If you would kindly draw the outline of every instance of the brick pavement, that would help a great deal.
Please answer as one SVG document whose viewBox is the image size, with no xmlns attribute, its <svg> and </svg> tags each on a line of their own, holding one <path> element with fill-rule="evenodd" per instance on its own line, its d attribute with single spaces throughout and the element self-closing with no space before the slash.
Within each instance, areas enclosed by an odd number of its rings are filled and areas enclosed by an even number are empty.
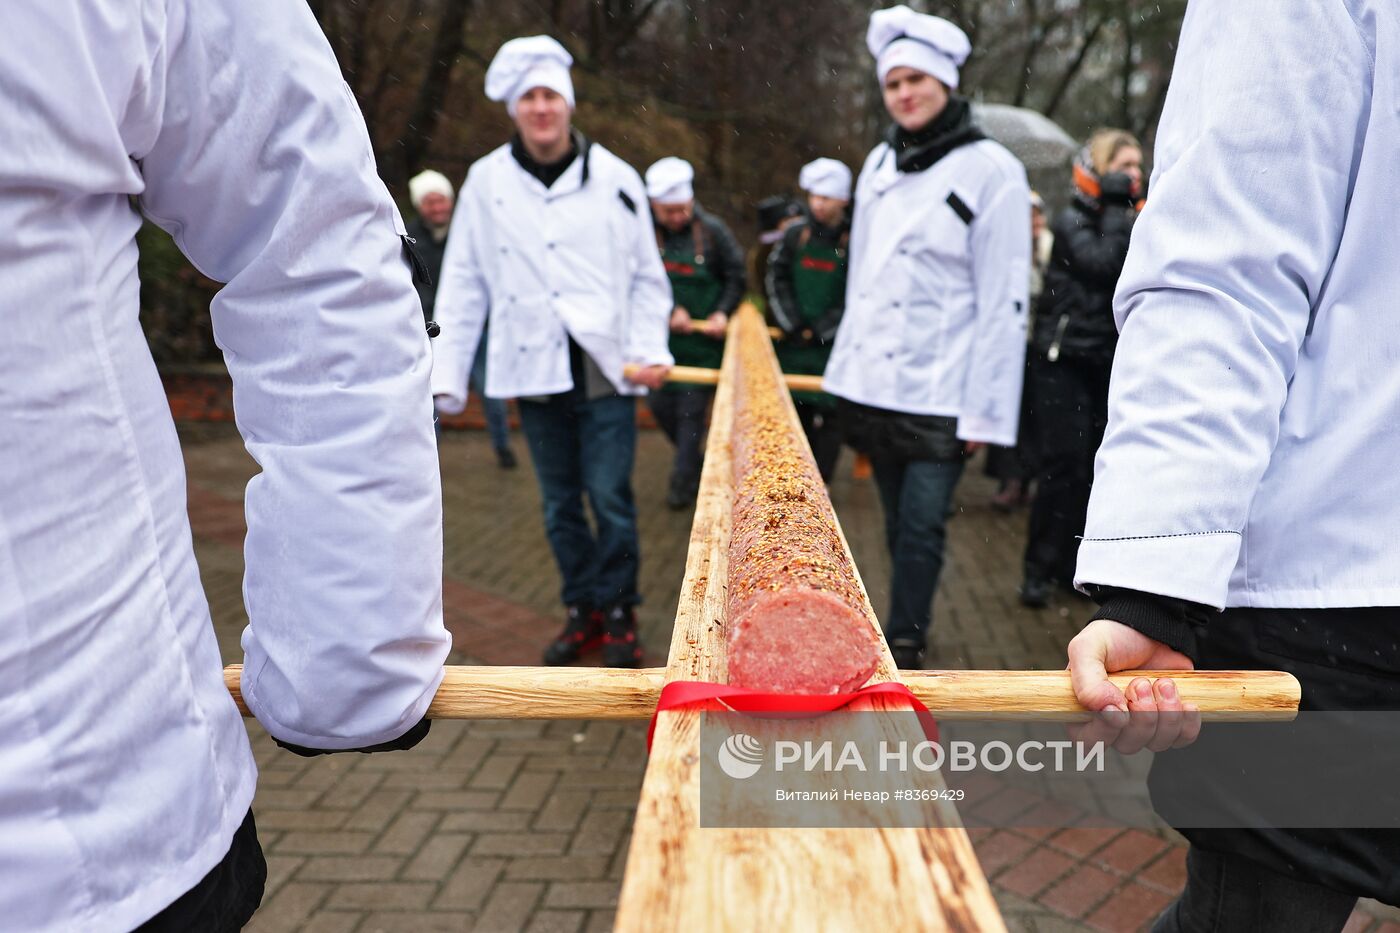
<svg viewBox="0 0 1400 933">
<path fill-rule="evenodd" d="M 338 933 L 385 931 L 603 931 L 611 928 L 644 761 L 644 725 L 595 722 L 438 722 L 427 740 L 410 754 L 301 759 L 282 751 L 250 720 L 261 777 L 254 809 L 269 862 L 268 892 L 250 931 Z M 482 433 L 445 434 L 442 451 L 446 524 L 445 616 L 454 637 L 453 663 L 532 664 L 558 624 L 557 579 L 540 524 L 539 498 L 528 462 L 512 473 L 498 469 Z M 1139 930 L 1181 889 L 1185 850 L 1176 838 L 1134 830 L 973 830 L 974 843 L 1012 931 Z M 986 507 L 990 484 L 971 469 L 960 488 L 928 666 L 947 668 L 1061 668 L 1064 646 L 1089 606 L 1065 596 L 1043 612 L 1024 611 L 1015 600 L 1025 515 L 1003 516 Z M 243 487 L 256 468 L 227 424 L 182 426 L 190 483 L 190 509 L 201 570 L 225 660 L 240 660 Z M 650 664 L 664 664 L 691 518 L 663 506 L 669 449 L 657 431 L 641 437 L 635 482 L 641 516 L 643 605 L 638 612 Z M 880 514 L 871 483 L 849 479 L 849 453 L 832 496 L 878 612 L 888 604 Z M 1400 933 L 1400 912 L 1363 904 L 1345 933 Z"/>
</svg>

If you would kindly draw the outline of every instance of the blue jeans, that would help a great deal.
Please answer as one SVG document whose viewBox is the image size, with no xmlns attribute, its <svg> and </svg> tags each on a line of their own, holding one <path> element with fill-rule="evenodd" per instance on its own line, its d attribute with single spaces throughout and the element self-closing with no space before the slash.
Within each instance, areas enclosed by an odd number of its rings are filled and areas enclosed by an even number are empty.
<svg viewBox="0 0 1400 933">
<path fill-rule="evenodd" d="M 509 434 L 506 401 L 487 397 L 485 393 L 486 357 L 486 336 L 483 332 L 482 338 L 479 342 L 469 381 L 469 388 L 482 398 L 489 435 L 494 450 L 501 451 L 508 446 Z"/>
<path fill-rule="evenodd" d="M 563 580 L 561 595 L 565 605 L 586 604 L 599 607 L 638 603 L 639 536 L 631 480 L 637 436 L 635 398 L 612 396 L 586 402 L 577 390 L 540 401 L 520 401 L 520 415 L 543 498 L 546 533 Z M 596 535 L 585 514 L 583 503 L 585 492 L 597 527 Z"/>
<path fill-rule="evenodd" d="M 954 490 L 965 467 L 962 461 L 909 461 L 873 455 L 870 460 L 884 511 L 887 543 L 892 563 L 891 610 L 885 621 L 885 631 L 889 643 L 924 647 L 932 619 L 932 603 L 943 564 L 946 535 L 945 525 Z"/>
</svg>

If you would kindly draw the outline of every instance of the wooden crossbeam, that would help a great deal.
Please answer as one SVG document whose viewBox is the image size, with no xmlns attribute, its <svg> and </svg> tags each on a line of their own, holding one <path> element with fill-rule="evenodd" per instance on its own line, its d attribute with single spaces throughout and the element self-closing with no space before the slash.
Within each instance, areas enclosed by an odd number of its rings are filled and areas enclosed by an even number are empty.
<svg viewBox="0 0 1400 933">
<path fill-rule="evenodd" d="M 686 384 L 712 386 L 720 384 L 721 370 L 687 366 L 674 366 L 667 376 L 667 382 Z M 790 374 L 783 374 L 781 378 L 790 391 L 822 391 L 822 377 L 814 375 Z M 624 367 L 624 375 L 634 375 L 640 368 L 632 363 Z"/>
<path fill-rule="evenodd" d="M 443 680 L 427 714 L 432 719 L 494 720 L 499 719 L 564 720 L 583 719 L 646 721 L 654 713 L 666 676 L 666 668 L 635 670 L 603 668 L 547 667 L 446 666 Z M 941 720 L 983 720 L 1005 718 L 1076 722 L 1091 718 L 1076 701 L 1068 671 L 899 671 L 899 677 L 921 701 Z M 1183 701 L 1197 705 L 1204 721 L 1227 722 L 1295 719 L 1300 695 L 1297 679 L 1283 672 L 1179 671 L 1131 671 L 1109 675 L 1121 690 L 1137 677 L 1173 677 Z M 225 668 L 225 681 L 242 713 L 249 716 L 240 693 L 241 664 Z"/>
</svg>

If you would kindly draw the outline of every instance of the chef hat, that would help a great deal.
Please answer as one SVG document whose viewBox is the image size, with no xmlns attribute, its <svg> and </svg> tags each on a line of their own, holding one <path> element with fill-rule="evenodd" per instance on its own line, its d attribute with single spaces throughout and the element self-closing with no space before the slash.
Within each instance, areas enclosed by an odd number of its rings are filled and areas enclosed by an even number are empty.
<svg viewBox="0 0 1400 933">
<path fill-rule="evenodd" d="M 918 13 L 903 5 L 872 13 L 867 34 L 867 45 L 872 55 L 876 57 L 879 81 L 883 83 L 890 71 L 897 67 L 906 66 L 934 77 L 951 89 L 957 89 L 959 82 L 959 69 L 971 52 L 970 40 L 960 28 L 948 20 L 931 15 Z"/>
<path fill-rule="evenodd" d="M 848 166 L 841 162 L 830 158 L 820 158 L 802 167 L 799 177 L 799 187 L 811 194 L 834 199 L 849 201 L 851 196 L 852 173 Z"/>
<path fill-rule="evenodd" d="M 408 183 L 411 203 L 415 209 L 419 208 L 423 199 L 430 194 L 442 194 L 450 200 L 454 199 L 454 193 L 451 183 L 444 175 L 434 170 L 426 170 L 412 177 Z"/>
<path fill-rule="evenodd" d="M 689 202 L 694 199 L 693 186 L 694 170 L 690 163 L 677 157 L 665 157 L 653 164 L 645 174 L 646 189 L 648 198 L 662 204 L 677 204 Z"/>
<path fill-rule="evenodd" d="M 572 56 L 555 40 L 547 36 L 533 36 L 510 40 L 501 46 L 486 72 L 486 94 L 489 100 L 506 102 L 509 115 L 515 116 L 517 101 L 535 87 L 544 87 L 563 95 L 571 109 L 575 106 L 574 90 L 569 71 L 573 61 Z"/>
</svg>

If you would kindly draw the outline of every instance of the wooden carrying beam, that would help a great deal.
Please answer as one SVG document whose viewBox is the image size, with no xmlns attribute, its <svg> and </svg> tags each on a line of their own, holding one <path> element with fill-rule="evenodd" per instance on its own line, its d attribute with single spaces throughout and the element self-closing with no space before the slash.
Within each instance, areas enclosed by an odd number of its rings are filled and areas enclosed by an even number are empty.
<svg viewBox="0 0 1400 933">
<path fill-rule="evenodd" d="M 1003 922 L 969 840 L 950 805 L 930 807 L 930 824 L 921 828 L 795 829 L 699 828 L 700 713 L 693 708 L 660 712 L 637 813 L 616 920 L 618 931 L 729 930 L 775 925 L 790 930 L 854 930 L 874 924 L 893 930 L 1005 930 Z M 775 378 L 777 361 L 757 310 L 746 305 L 732 324 L 716 399 L 666 675 L 667 680 L 726 682 L 726 588 L 733 493 L 730 450 L 741 341 L 762 341 Z M 893 680 L 898 674 L 881 639 L 882 659 L 873 681 Z M 900 703 L 877 698 L 866 708 L 901 709 Z M 794 429 L 800 431 L 793 406 L 784 396 L 783 404 Z"/>
<path fill-rule="evenodd" d="M 665 668 L 637 670 L 598 668 L 449 666 L 428 714 L 432 719 L 583 719 L 648 720 L 653 713 L 666 678 Z M 1090 718 L 1075 699 L 1067 671 L 899 671 L 899 676 L 917 697 L 941 719 L 1019 718 L 1073 722 Z M 1205 721 L 1289 720 L 1295 718 L 1300 695 L 1297 679 L 1284 672 L 1169 671 L 1137 671 L 1112 674 L 1109 679 L 1124 688 L 1136 677 L 1173 677 L 1183 701 L 1197 705 Z M 248 715 L 239 690 L 242 665 L 227 666 L 225 682 L 243 714 Z"/>
<path fill-rule="evenodd" d="M 669 371 L 667 382 L 712 386 L 719 385 L 721 370 L 684 366 L 675 366 Z M 791 391 L 822 391 L 822 377 L 813 375 L 785 374 L 780 377 Z M 629 364 L 624 367 L 624 374 L 630 377 L 641 369 L 635 364 Z"/>
</svg>

